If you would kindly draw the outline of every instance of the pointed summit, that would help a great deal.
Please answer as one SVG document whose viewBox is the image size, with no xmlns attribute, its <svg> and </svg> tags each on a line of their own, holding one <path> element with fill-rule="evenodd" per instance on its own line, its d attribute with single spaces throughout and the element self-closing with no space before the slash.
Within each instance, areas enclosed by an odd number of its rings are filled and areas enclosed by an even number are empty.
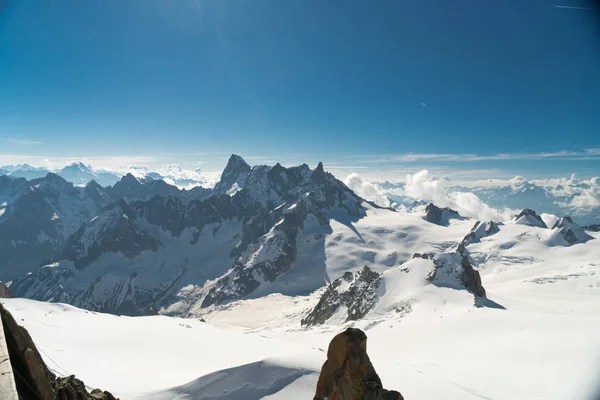
<svg viewBox="0 0 600 400">
<path fill-rule="evenodd" d="M 320 183 L 324 182 L 325 177 L 325 173 L 324 169 L 323 164 L 322 162 L 319 162 L 316 168 L 313 172 L 311 178 L 313 182 Z"/>
<path fill-rule="evenodd" d="M 573 222 L 572 218 L 567 216 L 559 219 L 552 228 L 552 232 L 550 235 L 549 240 L 550 244 L 555 245 L 560 244 L 573 245 L 579 243 L 584 243 L 593 238 L 593 237 L 587 234 L 584 229 L 574 222 Z"/>
<path fill-rule="evenodd" d="M 71 184 L 63 178 L 55 173 L 50 172 L 40 181 L 39 188 L 48 188 L 56 190 L 62 190 L 66 188 L 72 187 L 72 184 Z"/>
<path fill-rule="evenodd" d="M 129 173 L 126 174 L 126 175 L 122 177 L 119 183 L 120 183 L 123 185 L 129 186 L 134 185 L 138 185 L 141 183 L 140 182 L 133 174 Z"/>
<path fill-rule="evenodd" d="M 515 216 L 515 222 L 518 224 L 538 227 L 543 228 L 548 228 L 542 219 L 534 210 L 528 209 L 523 209 L 519 214 Z"/>
<path fill-rule="evenodd" d="M 234 184 L 241 188 L 245 182 L 246 177 L 251 170 L 251 167 L 247 164 L 243 158 L 236 154 L 232 154 L 228 161 L 227 165 L 222 173 L 220 181 L 215 185 L 214 192 L 220 194 L 225 193 L 231 189 Z"/>
<path fill-rule="evenodd" d="M 229 170 L 234 170 L 242 172 L 248 172 L 252 169 L 251 168 L 242 157 L 236 154 L 232 154 L 229 159 L 226 167 L 224 171 L 224 173 Z"/>
</svg>

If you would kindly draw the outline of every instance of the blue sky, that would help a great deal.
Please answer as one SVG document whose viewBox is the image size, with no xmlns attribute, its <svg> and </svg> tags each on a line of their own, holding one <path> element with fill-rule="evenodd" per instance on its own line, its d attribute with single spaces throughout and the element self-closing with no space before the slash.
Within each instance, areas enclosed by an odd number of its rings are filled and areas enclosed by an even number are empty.
<svg viewBox="0 0 600 400">
<path fill-rule="evenodd" d="M 335 167 L 389 171 L 428 167 L 441 170 L 476 170 L 491 174 L 562 175 L 576 172 L 589 177 L 600 169 L 600 91 L 600 25 L 592 2 L 532 0 L 481 1 L 383 0 L 372 2 L 361 0 L 57 0 L 1 1 L 0 28 L 0 164 L 25 158 L 58 160 L 79 158 L 141 162 L 205 163 L 209 169 L 222 167 L 229 153 L 236 152 L 258 162 L 275 160 L 287 163 L 324 161 Z M 406 157 L 411 154 L 434 156 Z"/>
</svg>

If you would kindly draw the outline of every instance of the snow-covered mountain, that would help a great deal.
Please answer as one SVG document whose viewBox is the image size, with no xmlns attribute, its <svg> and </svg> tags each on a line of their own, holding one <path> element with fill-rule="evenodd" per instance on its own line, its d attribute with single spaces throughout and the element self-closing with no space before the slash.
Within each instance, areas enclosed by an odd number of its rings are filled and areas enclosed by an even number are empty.
<svg viewBox="0 0 600 400">
<path fill-rule="evenodd" d="M 92 198 L 85 195 L 85 189 L 76 187 L 56 174 L 48 173 L 45 177 L 32 181 L 14 180 L 6 177 L 12 185 L 4 185 L 0 190 L 5 205 L 0 218 L 0 271 L 4 280 L 11 280 L 37 268 L 46 260 L 52 259 L 60 250 L 66 239 L 84 222 L 95 215 L 104 204 L 101 197 Z M 14 187 L 18 187 L 18 194 L 14 195 Z"/>
<path fill-rule="evenodd" d="M 108 186 L 113 185 L 120 179 L 120 175 L 109 171 L 95 170 L 90 165 L 86 165 L 80 162 L 75 162 L 66 166 L 56 173 L 68 181 L 76 185 L 85 185 L 92 181 L 94 181 L 102 186 Z"/>
<path fill-rule="evenodd" d="M 380 207 L 360 197 L 319 165 L 315 167 L 249 166 L 241 157 L 233 155 L 214 189 L 180 190 L 160 180 L 127 175 L 113 186 L 103 187 L 95 182 L 78 188 L 53 173 L 34 181 L 0 176 L 0 231 L 2 262 L 14 251 L 32 267 L 25 269 L 6 265 L 0 276 L 17 296 L 75 305 L 41 303 L 24 299 L 7 299 L 5 305 L 26 325 L 51 366 L 76 374 L 90 384 L 108 389 L 125 399 L 220 398 L 225 400 L 311 398 L 328 343 L 334 334 L 350 326 L 365 330 L 369 338 L 369 354 L 387 387 L 400 390 L 407 398 L 479 399 L 484 398 L 584 398 L 597 375 L 589 352 L 600 348 L 598 319 L 600 235 L 593 227 L 582 228 L 570 217 L 549 217 L 527 208 L 503 222 L 467 218 L 449 208 L 421 201 L 396 209 Z M 97 313 L 140 315 L 156 308 L 163 315 L 129 318 Z M 32 255 L 48 257 L 42 268 Z M 514 354 L 526 354 L 515 367 Z M 122 363 L 112 368 L 117 352 Z M 159 369 L 156 380 L 147 378 Z M 19 277 L 5 273 L 16 269 Z M 182 351 L 172 351 L 175 342 Z"/>
<path fill-rule="evenodd" d="M 131 174 L 141 180 L 161 180 L 170 185 L 189 190 L 197 187 L 210 188 L 217 182 L 212 174 L 207 174 L 199 168 L 188 170 L 174 164 L 165 165 L 159 168 L 152 169 L 145 167 L 119 167 L 114 170 L 98 169 L 80 162 L 74 162 L 59 169 L 50 169 L 42 167 L 33 167 L 27 164 L 11 165 L 0 167 L 0 176 L 4 175 L 16 178 L 22 177 L 28 180 L 41 178 L 52 172 L 62 177 L 75 185 L 82 186 L 94 181 L 102 186 L 113 186 L 124 176 Z"/>
<path fill-rule="evenodd" d="M 475 290 L 462 281 L 461 269 L 471 271 L 462 264 L 465 247 L 486 239 L 504 228 L 492 221 L 481 223 L 461 216 L 451 209 L 418 202 L 403 212 L 380 207 L 359 197 L 331 174 L 325 172 L 321 163 L 312 171 L 306 164 L 286 169 L 280 165 L 250 167 L 240 156 L 232 155 L 219 181 L 212 190 L 182 191 L 159 180 L 137 178 L 129 173 L 112 187 L 103 188 L 95 183 L 79 189 L 51 173 L 32 190 L 47 216 L 35 219 L 55 221 L 43 227 L 45 242 L 55 244 L 44 253 L 52 261 L 37 270 L 28 262 L 29 274 L 15 280 L 11 288 L 17 295 L 43 300 L 67 302 L 83 308 L 107 312 L 138 315 L 153 307 L 173 315 L 195 315 L 205 309 L 245 298 L 255 298 L 275 293 L 306 295 L 339 278 L 360 279 L 348 276 L 362 270 L 365 264 L 385 281 L 390 268 L 405 268 L 415 253 L 430 254 L 431 271 L 440 270 L 454 271 L 456 283 L 479 297 L 485 290 Z M 589 240 L 588 235 L 568 218 L 551 231 L 533 210 L 524 210 L 511 224 L 538 227 L 545 231 L 537 237 L 547 245 L 565 246 Z M 66 193 L 88 208 L 65 216 L 62 203 L 50 193 Z M 454 267 L 438 268 L 445 259 L 456 261 Z M 23 244 L 32 242 L 33 233 L 21 240 Z M 74 216 L 87 218 L 74 222 Z"/>
<path fill-rule="evenodd" d="M 108 194 L 125 200 L 104 209 L 73 233 L 67 241 L 59 261 L 15 281 L 11 287 L 20 295 L 39 299 L 70 302 L 79 306 L 104 311 L 135 314 L 143 313 L 149 306 L 163 306 L 168 312 L 182 314 L 195 307 L 205 307 L 241 298 L 265 290 L 312 252 L 305 247 L 317 250 L 323 247 L 324 234 L 331 230 L 330 221 L 336 219 L 347 224 L 366 216 L 366 208 L 378 208 L 357 196 L 342 183 L 324 171 L 321 163 L 313 171 L 306 165 L 290 168 L 279 165 L 249 167 L 239 156 L 233 155 L 212 195 L 203 200 L 173 195 L 174 188 L 161 181 L 141 181 L 129 174 L 113 187 L 106 189 Z M 319 276 L 310 277 L 308 282 L 297 282 L 294 289 L 306 293 L 321 286 L 327 278 L 322 270 Z M 148 200 L 142 187 L 157 194 Z M 130 201 L 133 194 L 144 201 Z M 298 246 L 304 250 L 299 255 Z"/>
<path fill-rule="evenodd" d="M 0 167 L 0 175 L 8 175 L 14 178 L 24 178 L 28 180 L 35 179 L 43 177 L 50 172 L 47 168 L 39 167 L 34 167 L 30 165 L 26 164 L 19 164 L 15 165 L 8 165 Z"/>
<path fill-rule="evenodd" d="M 9 281 L 37 269 L 40 265 L 58 257 L 69 237 L 74 233 L 86 222 L 98 214 L 102 208 L 121 199 L 132 200 L 146 200 L 156 195 L 174 196 L 185 198 L 204 197 L 204 189 L 200 188 L 190 191 L 182 191 L 161 181 L 139 181 L 135 178 L 127 176 L 112 187 L 103 187 L 93 181 L 84 186 L 76 186 L 54 173 L 49 173 L 42 178 L 31 180 L 9 176 L 0 176 L 0 260 L 0 274 L 3 280 Z"/>
</svg>

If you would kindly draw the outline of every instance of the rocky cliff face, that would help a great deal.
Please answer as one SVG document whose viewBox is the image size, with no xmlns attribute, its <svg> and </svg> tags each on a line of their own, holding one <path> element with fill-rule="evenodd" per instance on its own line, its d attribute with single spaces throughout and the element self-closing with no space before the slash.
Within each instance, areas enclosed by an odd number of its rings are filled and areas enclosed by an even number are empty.
<svg viewBox="0 0 600 400">
<path fill-rule="evenodd" d="M 346 272 L 343 276 L 335 280 L 329 285 L 316 306 L 300 323 L 304 326 L 309 326 L 323 324 L 341 309 L 344 308 L 344 317 L 345 321 L 356 320 L 363 318 L 373 307 L 378 300 L 377 293 L 381 280 L 379 274 L 364 266 L 363 270 L 354 273 L 350 272 Z"/>
<path fill-rule="evenodd" d="M 335 336 L 330 343 L 327 352 L 327 359 L 322 367 L 315 392 L 314 400 L 404 400 L 403 396 L 397 391 L 384 389 L 381 381 L 367 354 L 366 337 L 365 333 L 359 329 L 349 328 Z"/>
<path fill-rule="evenodd" d="M 117 400 L 111 393 L 97 389 L 88 394 L 83 382 L 73 376 L 58 378 L 51 372 L 45 364 L 32 339 L 26 329 L 18 325 L 10 313 L 0 303 L 0 315 L 9 352 L 10 362 L 15 373 L 15 381 L 18 394 L 20 399 L 52 400 Z"/>
<path fill-rule="evenodd" d="M 106 208 L 97 216 L 82 225 L 74 234 L 70 236 L 63 250 L 62 258 L 73 262 L 76 268 L 83 269 L 106 252 L 120 253 L 129 258 L 135 257 L 143 251 L 157 251 L 161 242 L 154 238 L 144 229 L 135 223 L 135 211 L 122 200 L 120 202 Z"/>
</svg>

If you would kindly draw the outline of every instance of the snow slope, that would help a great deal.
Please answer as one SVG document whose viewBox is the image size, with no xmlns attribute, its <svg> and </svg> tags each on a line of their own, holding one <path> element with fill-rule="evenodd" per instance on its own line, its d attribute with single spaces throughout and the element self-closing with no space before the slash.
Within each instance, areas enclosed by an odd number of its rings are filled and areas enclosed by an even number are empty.
<svg viewBox="0 0 600 400">
<path fill-rule="evenodd" d="M 600 234 L 594 233 L 593 240 L 571 246 L 548 246 L 544 234 L 551 230 L 517 224 L 504 224 L 498 232 L 466 247 L 470 257 L 479 261 L 480 273 L 488 295 L 502 307 L 474 307 L 471 296 L 450 287 L 422 286 L 423 275 L 400 273 L 402 266 L 385 273 L 385 287 L 391 292 L 365 319 L 343 325 L 328 324 L 308 329 L 300 327 L 300 320 L 317 302 L 323 290 L 318 290 L 309 296 L 288 296 L 276 294 L 231 303 L 206 310 L 202 316 L 206 321 L 164 317 L 121 317 L 85 311 L 61 304 L 51 304 L 21 299 L 3 300 L 8 309 L 28 328 L 50 366 L 60 374 L 75 373 L 90 386 L 107 388 L 125 399 L 221 399 L 234 400 L 311 398 L 328 343 L 333 335 L 350 325 L 364 329 L 369 337 L 368 348 L 369 354 L 386 387 L 400 390 L 407 399 L 445 398 L 450 400 L 491 399 L 593 399 L 592 392 L 600 367 Z M 411 298 L 416 299 L 398 313 L 395 296 L 399 302 Z M 410 260 L 412 270 L 428 260 Z M 410 294 L 412 286 L 418 291 Z"/>
<path fill-rule="evenodd" d="M 600 367 L 600 232 L 587 232 L 587 241 L 572 244 L 555 240 L 557 230 L 511 222 L 498 225 L 488 233 L 473 229 L 475 220 L 451 220 L 446 227 L 425 221 L 421 212 L 394 212 L 367 206 L 361 219 L 333 210 L 328 226 L 309 217 L 295 240 L 299 255 L 289 270 L 245 299 L 205 308 L 188 308 L 187 319 L 164 317 L 126 317 L 90 312 L 62 304 L 51 304 L 22 299 L 4 299 L 4 304 L 31 333 L 51 368 L 61 375 L 75 373 L 91 387 L 102 387 L 126 399 L 169 399 L 274 400 L 312 398 L 326 347 L 333 336 L 350 325 L 366 330 L 370 357 L 386 388 L 400 390 L 407 399 L 442 398 L 452 400 L 591 399 Z M 365 265 L 383 276 L 374 308 L 361 320 L 345 322 L 344 314 L 334 315 L 326 324 L 308 329 L 299 323 L 315 307 L 324 291 L 324 285 L 350 271 L 362 270 Z M 442 274 L 431 281 L 432 259 L 413 257 L 414 253 L 435 253 L 444 259 L 465 256 L 477 268 L 490 303 L 477 308 L 472 295 Z M 196 254 L 198 265 L 229 257 L 219 246 L 199 248 L 192 253 L 165 234 L 159 237 L 174 254 Z M 274 230 L 247 256 L 259 259 L 270 251 L 270 241 L 277 237 Z M 136 267 L 160 271 L 162 263 L 145 253 Z M 232 241 L 237 222 L 231 220 L 231 226 L 223 225 L 215 234 Z M 189 293 L 194 293 L 192 282 L 205 273 L 201 268 L 190 277 Z M 189 247 L 194 232 L 183 231 Z M 99 266 L 109 267 L 115 260 L 108 257 Z M 477 240 L 465 241 L 465 235 L 475 232 Z M 294 209 L 294 204 L 284 204 L 280 210 Z"/>
</svg>

